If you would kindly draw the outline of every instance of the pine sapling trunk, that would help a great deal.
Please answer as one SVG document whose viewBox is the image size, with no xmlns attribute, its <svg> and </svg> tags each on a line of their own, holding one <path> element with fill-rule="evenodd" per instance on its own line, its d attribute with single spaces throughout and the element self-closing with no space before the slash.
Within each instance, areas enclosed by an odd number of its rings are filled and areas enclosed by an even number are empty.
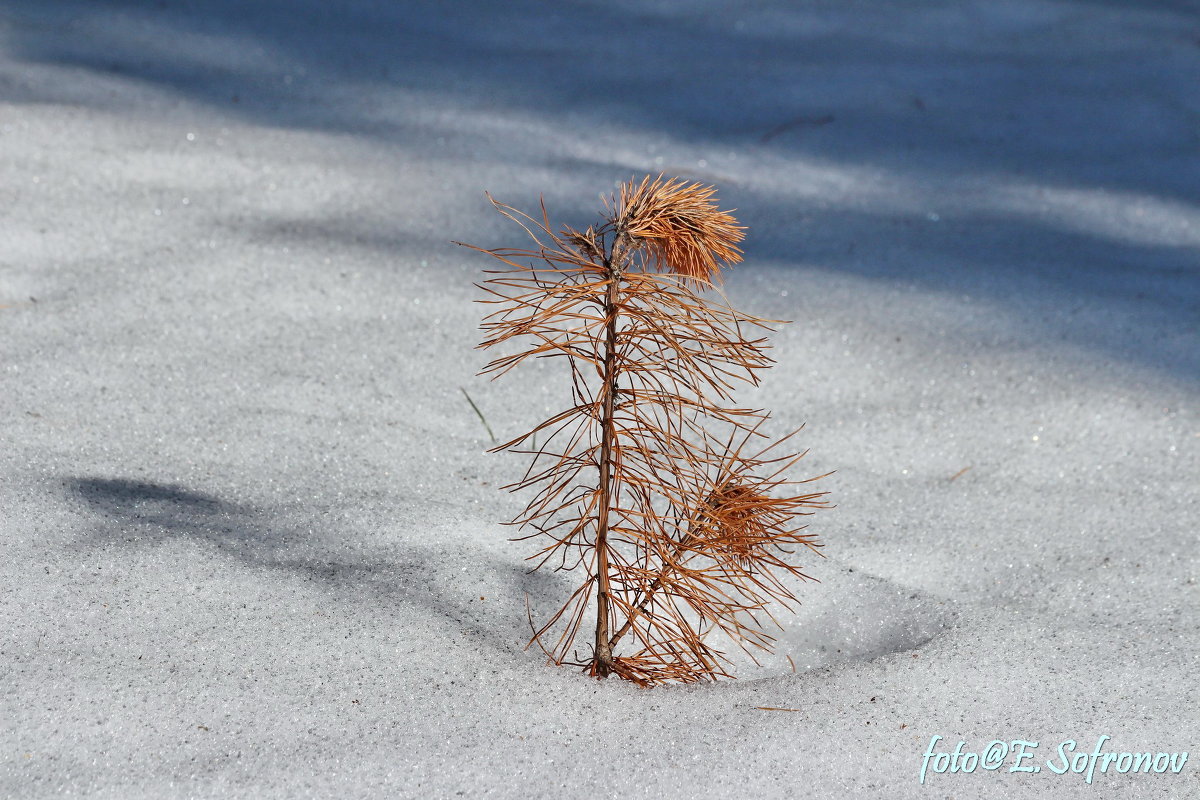
<svg viewBox="0 0 1200 800">
<path fill-rule="evenodd" d="M 601 422 L 601 445 L 599 459 L 599 481 L 600 491 L 596 538 L 596 577 L 598 587 L 594 658 L 594 671 L 597 677 L 604 678 L 610 674 L 612 665 L 609 614 L 610 608 L 608 546 L 608 532 L 611 497 L 613 493 L 611 462 L 615 435 L 613 418 L 616 392 L 616 340 L 619 290 L 619 278 L 611 263 L 609 269 L 609 285 L 605 295 L 604 312 L 606 320 L 606 331 L 601 394 L 603 398 Z"/>
<path fill-rule="evenodd" d="M 605 323 L 604 356 L 602 378 L 601 444 L 599 458 L 599 506 L 597 518 L 596 549 L 597 610 L 593 663 L 593 672 L 599 678 L 605 678 L 612 672 L 612 648 L 614 643 L 611 632 L 610 611 L 611 607 L 608 544 L 610 510 L 614 494 L 614 485 L 612 464 L 616 434 L 614 424 L 614 411 L 618 392 L 617 339 L 621 276 L 627 252 L 627 238 L 623 232 L 618 232 L 605 265 L 609 282 L 605 292 L 603 308 Z"/>
</svg>

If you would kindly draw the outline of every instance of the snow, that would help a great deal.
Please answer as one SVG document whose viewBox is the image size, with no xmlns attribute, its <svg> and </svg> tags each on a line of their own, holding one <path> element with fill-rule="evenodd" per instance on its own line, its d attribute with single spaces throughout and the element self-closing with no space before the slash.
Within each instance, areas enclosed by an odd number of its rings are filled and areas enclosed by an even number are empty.
<svg viewBox="0 0 1200 800">
<path fill-rule="evenodd" d="M 1038 741 L 1041 765 L 1069 738 L 1085 750 L 1106 733 L 1113 751 L 1195 751 L 1200 732 L 1195 683 L 1200 653 L 1197 538 L 1200 365 L 1200 19 L 1191 3 L 1042 0 L 875 2 L 352 2 L 193 0 L 32 3 L 0 0 L 0 421 L 0 515 L 6 555 L 0 562 L 0 795 L 15 797 L 861 797 L 1188 797 L 1200 792 L 1196 753 L 1179 774 L 1051 773 L 918 774 L 932 736 L 979 751 L 992 739 Z M 792 322 L 773 337 L 778 365 L 747 399 L 775 410 L 777 433 L 806 422 L 807 474 L 823 473 L 837 508 L 812 519 L 827 546 L 773 657 L 722 684 L 641 690 L 614 680 L 598 683 L 527 651 L 526 599 L 543 613 L 573 587 L 571 575 L 526 572 L 529 544 L 507 540 L 520 500 L 496 490 L 522 467 L 517 457 L 485 455 L 491 441 L 460 391 L 466 389 L 502 440 L 562 403 L 565 383 L 552 367 L 523 369 L 494 384 L 475 378 L 480 256 L 449 244 L 522 245 L 520 232 L 493 212 L 482 193 L 532 211 L 541 193 L 558 222 L 586 226 L 617 182 L 659 170 L 712 183 L 749 231 L 745 259 L 725 286 L 738 309 Z"/>
</svg>

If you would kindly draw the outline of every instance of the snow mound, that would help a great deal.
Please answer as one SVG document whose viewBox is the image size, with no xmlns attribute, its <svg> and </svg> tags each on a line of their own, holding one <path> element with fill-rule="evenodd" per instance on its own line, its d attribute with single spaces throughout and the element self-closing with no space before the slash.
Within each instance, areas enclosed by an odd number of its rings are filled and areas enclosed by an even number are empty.
<svg viewBox="0 0 1200 800">
<path fill-rule="evenodd" d="M 774 652 L 768 655 L 755 654 L 757 665 L 739 651 L 735 673 L 739 680 L 752 680 L 816 669 L 844 662 L 868 662 L 891 654 L 915 650 L 948 631 L 954 624 L 958 616 L 951 602 L 836 562 L 823 562 L 820 582 L 803 585 L 798 593 L 802 603 L 793 616 L 773 609 L 783 630 L 777 632 Z"/>
</svg>

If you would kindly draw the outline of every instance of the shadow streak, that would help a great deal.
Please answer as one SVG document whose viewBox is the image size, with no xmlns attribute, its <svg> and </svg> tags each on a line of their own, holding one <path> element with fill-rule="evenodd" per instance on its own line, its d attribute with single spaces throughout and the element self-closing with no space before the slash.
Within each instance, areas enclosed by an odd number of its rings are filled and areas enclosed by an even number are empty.
<svg viewBox="0 0 1200 800">
<path fill-rule="evenodd" d="M 402 145 L 411 160 L 503 158 L 509 165 L 542 166 L 566 152 L 573 171 L 621 178 L 706 151 L 778 166 L 781 185 L 801 163 L 852 167 L 855 175 L 881 174 L 956 180 L 993 175 L 974 187 L 984 195 L 1011 179 L 1032 190 L 1008 206 L 965 209 L 939 232 L 919 225 L 921 214 L 855 203 L 860 186 L 838 205 L 759 188 L 722 187 L 722 196 L 754 223 L 747 256 L 765 255 L 819 262 L 820 268 L 940 290 L 969 291 L 1019 311 L 1048 285 L 1066 305 L 1112 303 L 1124 316 L 1103 336 L 1064 313 L 1020 321 L 1040 329 L 1044 341 L 1062 341 L 1191 380 L 1200 379 L 1200 348 L 1195 347 L 1200 306 L 1196 228 L 1200 227 L 1199 86 L 1179 64 L 1200 66 L 1200 40 L 1188 32 L 1195 19 L 1183 2 L 1117 4 L 1071 0 L 949 8 L 942 4 L 855 9 L 772 2 L 724 14 L 660 4 L 587 0 L 550 6 L 530 0 L 384 3 L 359 0 L 333 5 L 312 0 L 68 0 L 51 4 L 0 0 L 11 56 L 36 67 L 1 84 L 7 101 L 137 110 L 147 89 L 184 98 L 230 116 L 273 127 L 337 132 Z M 270 222 L 260 235 L 342 237 L 359 246 L 396 247 L 397 241 L 335 218 Z M 1057 212 L 1087 217 L 1068 221 L 1037 208 L 1037 187 L 1060 187 L 1069 196 Z M 617 154 L 629 131 L 652 151 Z M 1136 216 L 1144 199 L 1159 216 L 1147 222 L 1110 219 Z M 591 206 L 565 209 L 570 223 L 591 221 Z M 489 218 L 484 202 L 471 199 L 477 219 Z M 536 140 L 548 131 L 559 138 L 551 148 Z"/>
<path fill-rule="evenodd" d="M 180 486 L 119 478 L 77 477 L 65 481 L 69 493 L 86 504 L 102 520 L 85 546 L 152 547 L 177 537 L 203 544 L 221 556 L 252 568 L 265 568 L 318 584 L 335 599 L 368 596 L 381 605 L 416 606 L 444 619 L 475 640 L 484 642 L 514 663 L 522 658 L 525 594 L 540 600 L 561 589 L 545 575 L 529 574 L 523 566 L 503 563 L 476 551 L 470 554 L 473 575 L 495 573 L 493 583 L 507 592 L 486 605 L 470 602 L 472 592 L 454 588 L 447 579 L 463 561 L 438 550 L 406 547 L 388 560 L 347 559 L 344 552 L 330 552 L 311 535 L 279 524 L 254 509 Z"/>
</svg>

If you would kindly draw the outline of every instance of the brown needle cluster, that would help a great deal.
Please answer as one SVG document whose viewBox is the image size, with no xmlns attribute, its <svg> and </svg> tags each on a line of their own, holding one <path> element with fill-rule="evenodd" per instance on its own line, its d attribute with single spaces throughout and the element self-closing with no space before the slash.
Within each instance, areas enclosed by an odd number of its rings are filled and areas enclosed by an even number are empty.
<svg viewBox="0 0 1200 800">
<path fill-rule="evenodd" d="M 638 186 L 632 182 L 622 185 L 617 203 L 616 224 L 624 226 L 631 236 L 642 243 L 647 260 L 656 268 L 678 274 L 698 282 L 711 283 L 718 281 L 721 261 L 731 265 L 741 260 L 741 252 L 737 245 L 744 237 L 743 229 L 729 213 L 720 211 L 714 201 L 715 189 L 677 179 L 665 180 L 661 175 L 653 181 L 647 176 Z"/>
<path fill-rule="evenodd" d="M 795 432 L 773 442 L 761 431 L 769 413 L 734 405 L 733 391 L 738 383 L 758 384 L 758 373 L 771 365 L 764 336 L 766 322 L 699 296 L 717 279 L 720 266 L 740 260 L 741 227 L 715 204 L 713 188 L 660 178 L 624 184 L 601 225 L 554 233 L 543 205 L 540 220 L 492 200 L 498 210 L 524 228 L 534 246 L 485 250 L 505 265 L 480 285 L 494 309 L 483 321 L 484 349 L 520 343 L 483 368 L 495 378 L 531 358 L 561 358 L 570 380 L 567 406 L 522 435 L 495 448 L 530 455 L 527 472 L 506 489 L 531 493 L 524 511 L 511 522 L 542 545 L 531 558 L 539 566 L 582 570 L 581 582 L 565 603 L 536 629 L 533 638 L 555 664 L 574 663 L 599 678 L 614 674 L 644 685 L 728 677 L 726 646 L 737 646 L 749 653 L 771 649 L 772 605 L 793 606 L 797 580 L 809 579 L 792 559 L 797 547 L 815 553 L 820 545 L 800 521 L 828 504 L 802 482 L 784 476 L 803 455 L 780 448 Z M 586 625 L 591 652 L 578 655 Z"/>
</svg>

